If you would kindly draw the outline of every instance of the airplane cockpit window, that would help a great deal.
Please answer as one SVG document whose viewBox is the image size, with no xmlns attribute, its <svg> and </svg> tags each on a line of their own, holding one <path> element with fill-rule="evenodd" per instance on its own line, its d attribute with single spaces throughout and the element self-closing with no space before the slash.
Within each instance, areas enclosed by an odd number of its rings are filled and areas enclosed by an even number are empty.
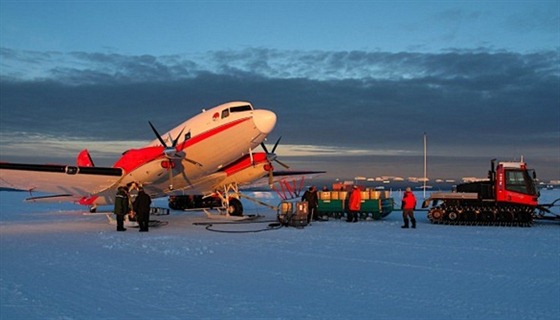
<svg viewBox="0 0 560 320">
<path fill-rule="evenodd" d="M 231 107 L 230 110 L 233 114 L 233 112 L 238 112 L 249 111 L 253 110 L 253 109 L 251 105 L 245 105 L 243 106 L 239 106 Z"/>
<path fill-rule="evenodd" d="M 244 105 L 242 106 L 236 106 L 226 109 L 222 110 L 221 117 L 222 119 L 226 118 L 230 115 L 230 111 L 231 113 L 247 111 L 252 111 L 253 109 L 251 105 Z"/>
<path fill-rule="evenodd" d="M 222 113 L 221 118 L 223 119 L 229 116 L 229 109 L 225 109 L 221 111 L 223 112 Z"/>
</svg>

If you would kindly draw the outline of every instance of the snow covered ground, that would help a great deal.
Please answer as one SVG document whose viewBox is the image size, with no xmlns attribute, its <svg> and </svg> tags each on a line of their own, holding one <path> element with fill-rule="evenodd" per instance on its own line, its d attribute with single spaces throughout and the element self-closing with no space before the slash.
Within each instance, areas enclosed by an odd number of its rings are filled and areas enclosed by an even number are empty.
<svg viewBox="0 0 560 320">
<path fill-rule="evenodd" d="M 531 228 L 442 226 L 429 224 L 425 212 L 416 212 L 418 229 L 401 229 L 401 212 L 394 212 L 384 220 L 349 223 L 338 220 L 316 222 L 303 229 L 288 228 L 252 233 L 230 233 L 212 232 L 192 223 L 208 221 L 200 212 L 173 212 L 168 216 L 154 217 L 170 223 L 142 234 L 131 228 L 118 234 L 103 215 L 84 215 L 81 207 L 65 204 L 24 204 L 21 200 L 28 195 L 21 192 L 0 192 L 0 319 L 197 319 L 201 318 L 224 319 L 262 318 L 267 319 L 560 319 L 560 223 L 540 222 Z M 263 223 L 239 225 L 214 225 L 213 229 L 233 231 L 265 230 L 276 213 L 245 202 L 246 211 L 268 215 Z M 546 203 L 560 197 L 560 190 L 543 190 L 540 203 Z M 272 204 L 278 204 L 280 200 L 268 193 L 253 193 Z M 157 199 L 156 204 L 166 206 L 165 199 Z"/>
</svg>

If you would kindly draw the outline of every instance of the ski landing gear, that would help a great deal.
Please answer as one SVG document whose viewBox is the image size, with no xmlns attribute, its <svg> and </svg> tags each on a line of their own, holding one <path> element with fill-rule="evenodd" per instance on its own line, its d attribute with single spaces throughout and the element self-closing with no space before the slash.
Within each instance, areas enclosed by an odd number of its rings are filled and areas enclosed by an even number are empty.
<svg viewBox="0 0 560 320">
<path fill-rule="evenodd" d="M 221 199 L 222 203 L 222 208 L 217 209 L 218 214 L 213 214 L 207 209 L 203 209 L 208 218 L 212 219 L 229 220 L 235 220 L 233 221 L 255 219 L 261 216 L 249 215 L 243 215 L 243 206 L 239 198 L 243 195 L 239 191 L 238 187 L 236 183 L 231 183 L 223 187 L 223 191 L 216 191 L 215 194 Z"/>
</svg>

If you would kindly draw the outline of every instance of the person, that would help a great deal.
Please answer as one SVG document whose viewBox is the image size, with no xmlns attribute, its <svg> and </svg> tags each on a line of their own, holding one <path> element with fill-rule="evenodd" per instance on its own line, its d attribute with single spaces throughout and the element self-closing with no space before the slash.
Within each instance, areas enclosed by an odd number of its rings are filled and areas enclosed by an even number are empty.
<svg viewBox="0 0 560 320">
<path fill-rule="evenodd" d="M 141 232 L 149 232 L 149 220 L 151 200 L 150 196 L 146 194 L 143 188 L 139 186 L 138 190 L 138 194 L 134 202 L 133 207 L 136 214 L 136 220 L 139 226 Z"/>
<path fill-rule="evenodd" d="M 119 186 L 117 192 L 115 199 L 114 209 L 114 213 L 116 216 L 117 226 L 116 231 L 124 231 L 128 230 L 124 227 L 124 219 L 125 215 L 129 213 L 129 199 L 127 189 L 123 186 Z"/>
<path fill-rule="evenodd" d="M 361 207 L 361 192 L 359 188 L 355 185 L 354 185 L 349 198 L 348 205 L 348 213 L 347 222 L 357 222 L 358 220 L 358 212 L 360 211 Z"/>
<path fill-rule="evenodd" d="M 412 228 L 416 228 L 416 221 L 414 217 L 414 210 L 416 206 L 416 197 L 412 192 L 410 187 L 407 187 L 403 196 L 402 201 L 401 207 L 403 212 L 403 217 L 404 225 L 400 228 L 409 228 L 409 217 L 411 224 Z"/>
<path fill-rule="evenodd" d="M 319 220 L 318 217 L 318 210 L 317 212 L 318 204 L 318 197 L 317 190 L 315 186 L 311 186 L 308 190 L 307 189 L 302 197 L 302 201 L 307 201 L 308 205 L 308 214 L 307 218 L 308 224 L 312 219 L 315 221 Z"/>
</svg>

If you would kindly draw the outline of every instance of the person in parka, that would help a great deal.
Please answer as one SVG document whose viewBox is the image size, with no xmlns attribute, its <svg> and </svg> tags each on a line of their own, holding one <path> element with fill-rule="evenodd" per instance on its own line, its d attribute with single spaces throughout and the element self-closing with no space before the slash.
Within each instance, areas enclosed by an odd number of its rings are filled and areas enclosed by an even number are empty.
<svg viewBox="0 0 560 320">
<path fill-rule="evenodd" d="M 150 196 L 145 193 L 144 188 L 140 187 L 137 195 L 133 205 L 134 210 L 136 214 L 136 219 L 140 228 L 140 232 L 149 232 L 149 220 L 151 200 Z"/>
<path fill-rule="evenodd" d="M 410 187 L 407 187 L 402 199 L 401 207 L 403 212 L 403 217 L 404 225 L 400 228 L 409 228 L 409 217 L 412 225 L 412 228 L 416 228 L 416 221 L 414 217 L 414 210 L 416 206 L 416 197 L 412 192 Z"/>
<path fill-rule="evenodd" d="M 361 192 L 359 188 L 355 185 L 354 185 L 349 198 L 348 205 L 348 211 L 347 216 L 348 214 L 347 222 L 357 222 L 358 220 L 358 213 L 361 209 Z"/>
<path fill-rule="evenodd" d="M 128 230 L 124 227 L 124 216 L 130 212 L 128 194 L 126 187 L 120 186 L 117 191 L 115 199 L 114 209 L 114 213 L 116 216 L 117 226 L 116 231 L 124 231 Z"/>
<path fill-rule="evenodd" d="M 307 201 L 308 205 L 308 214 L 307 218 L 308 224 L 312 219 L 315 221 L 319 220 L 318 215 L 317 208 L 318 210 L 318 197 L 317 190 L 315 186 L 311 186 L 308 190 L 307 189 L 302 197 L 302 201 Z"/>
</svg>

